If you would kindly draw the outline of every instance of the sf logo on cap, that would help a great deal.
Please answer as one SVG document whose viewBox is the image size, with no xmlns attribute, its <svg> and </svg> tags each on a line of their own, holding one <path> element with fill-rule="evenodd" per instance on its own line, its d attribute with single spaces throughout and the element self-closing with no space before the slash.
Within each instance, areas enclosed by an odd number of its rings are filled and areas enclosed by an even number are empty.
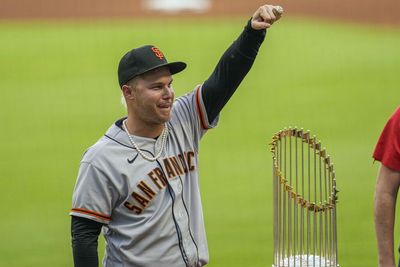
<svg viewBox="0 0 400 267">
<path fill-rule="evenodd" d="M 164 58 L 164 56 L 162 52 L 157 48 L 156 47 L 152 47 L 151 49 L 154 53 L 160 60 Z"/>
</svg>

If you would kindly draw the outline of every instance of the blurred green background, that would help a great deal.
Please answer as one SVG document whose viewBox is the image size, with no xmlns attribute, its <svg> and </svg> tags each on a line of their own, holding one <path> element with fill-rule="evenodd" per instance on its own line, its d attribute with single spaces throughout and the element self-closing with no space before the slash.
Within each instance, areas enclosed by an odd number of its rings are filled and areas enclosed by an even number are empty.
<svg viewBox="0 0 400 267">
<path fill-rule="evenodd" d="M 334 161 L 339 189 L 338 223 L 339 257 L 341 266 L 376 266 L 376 247 L 373 222 L 373 198 L 376 174 L 380 163 L 373 164 L 371 156 L 376 141 L 384 124 L 399 104 L 400 66 L 400 30 L 395 28 L 347 24 L 299 18 L 285 18 L 270 30 L 254 66 L 237 92 L 223 111 L 218 128 L 209 132 L 203 139 L 200 155 L 201 187 L 211 260 L 209 267 L 271 266 L 273 247 L 272 222 L 272 181 L 271 156 L 267 145 L 272 135 L 284 127 L 296 126 L 311 130 L 327 149 Z M 0 224 L 0 266 L 14 267 L 37 266 L 72 266 L 69 209 L 80 158 L 85 149 L 96 141 L 116 119 L 124 116 L 125 112 L 121 104 L 116 72 L 119 59 L 128 49 L 145 44 L 154 44 L 160 47 L 170 60 L 182 60 L 188 62 L 188 69 L 175 77 L 174 86 L 177 96 L 182 95 L 207 78 L 223 52 L 240 33 L 248 17 L 238 18 L 191 20 L 166 19 L 162 20 L 129 20 L 0 22 L 0 118 L 1 122 L 0 187 L 1 217 Z M 396 238 L 400 234 L 396 226 Z"/>
</svg>

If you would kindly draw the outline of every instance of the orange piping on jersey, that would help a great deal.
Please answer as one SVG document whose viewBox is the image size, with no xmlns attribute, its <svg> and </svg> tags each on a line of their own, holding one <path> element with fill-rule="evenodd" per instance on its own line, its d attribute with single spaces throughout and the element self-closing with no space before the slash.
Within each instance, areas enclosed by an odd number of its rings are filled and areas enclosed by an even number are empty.
<svg viewBox="0 0 400 267">
<path fill-rule="evenodd" d="M 200 99 L 200 92 L 201 87 L 200 86 L 197 90 L 196 97 L 197 109 L 199 116 L 202 128 L 205 130 L 208 129 L 207 124 L 206 122 L 205 124 L 205 120 L 203 112 L 201 108 Z"/>
<path fill-rule="evenodd" d="M 97 212 L 80 208 L 73 208 L 72 211 L 75 212 L 84 214 L 93 216 L 106 221 L 110 221 L 111 219 L 111 217 Z"/>
</svg>

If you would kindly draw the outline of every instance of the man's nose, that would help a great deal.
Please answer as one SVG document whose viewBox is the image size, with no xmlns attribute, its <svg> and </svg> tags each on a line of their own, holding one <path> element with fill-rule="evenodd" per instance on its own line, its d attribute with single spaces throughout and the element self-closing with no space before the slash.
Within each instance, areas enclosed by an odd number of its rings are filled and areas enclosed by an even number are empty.
<svg viewBox="0 0 400 267">
<path fill-rule="evenodd" d="M 172 86 L 165 86 L 164 89 L 163 94 L 163 98 L 165 99 L 172 98 L 173 96 L 174 91 L 173 90 Z"/>
</svg>

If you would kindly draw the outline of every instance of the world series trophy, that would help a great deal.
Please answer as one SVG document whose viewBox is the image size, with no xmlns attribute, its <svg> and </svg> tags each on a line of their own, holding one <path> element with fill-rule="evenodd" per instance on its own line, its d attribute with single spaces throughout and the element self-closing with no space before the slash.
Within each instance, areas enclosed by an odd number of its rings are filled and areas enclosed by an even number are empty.
<svg viewBox="0 0 400 267">
<path fill-rule="evenodd" d="M 337 225 L 336 220 L 336 212 L 337 196 L 336 179 L 332 160 L 315 136 L 311 137 L 310 132 L 304 132 L 303 129 L 289 128 L 280 131 L 274 135 L 270 144 L 273 161 L 273 221 L 274 238 L 273 267 L 338 267 Z"/>
</svg>

